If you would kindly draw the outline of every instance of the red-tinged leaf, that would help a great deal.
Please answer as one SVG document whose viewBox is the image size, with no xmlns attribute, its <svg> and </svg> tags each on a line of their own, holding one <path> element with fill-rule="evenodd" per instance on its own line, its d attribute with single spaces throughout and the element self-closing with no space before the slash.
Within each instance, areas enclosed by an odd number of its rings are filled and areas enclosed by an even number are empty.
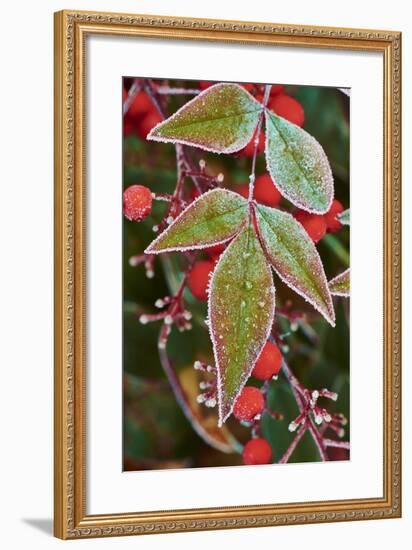
<svg viewBox="0 0 412 550">
<path fill-rule="evenodd" d="M 188 102 L 170 117 L 153 128 L 146 139 L 161 142 L 178 143 L 198 147 L 204 150 L 220 153 L 231 153 L 241 150 L 251 139 L 258 122 L 262 107 L 260 103 L 248 92 L 242 87 L 236 84 L 227 84 L 221 83 L 210 87 Z"/>
<path fill-rule="evenodd" d="M 296 206 L 312 213 L 323 214 L 328 211 L 333 200 L 334 188 L 333 176 L 329 162 L 323 149 L 316 139 L 298 126 L 267 110 L 265 114 L 266 122 L 266 137 L 265 150 L 267 166 L 269 172 L 278 189 L 282 195 Z"/>
<path fill-rule="evenodd" d="M 227 241 L 237 233 L 246 219 L 248 204 L 246 200 L 238 194 L 226 189 L 214 189 L 202 195 L 188 206 L 165 231 L 154 240 L 144 252 L 154 254 L 173 251 L 180 251 L 204 248 Z"/>
<path fill-rule="evenodd" d="M 256 212 L 262 243 L 266 253 L 275 271 L 285 283 L 317 309 L 331 325 L 335 326 L 335 315 L 331 296 L 321 260 L 314 244 L 300 224 L 289 213 L 260 205 L 256 205 Z"/>
<path fill-rule="evenodd" d="M 209 299 L 209 316 L 210 330 L 218 376 L 218 394 L 219 424 L 221 425 L 231 414 L 236 398 L 249 377 L 255 363 L 269 335 L 273 320 L 275 304 L 275 291 L 271 271 L 251 222 L 249 222 L 231 243 L 221 257 L 211 279 Z"/>
<path fill-rule="evenodd" d="M 350 270 L 349 268 L 332 279 L 329 283 L 329 287 L 331 294 L 338 296 L 346 297 L 350 297 Z"/>
</svg>

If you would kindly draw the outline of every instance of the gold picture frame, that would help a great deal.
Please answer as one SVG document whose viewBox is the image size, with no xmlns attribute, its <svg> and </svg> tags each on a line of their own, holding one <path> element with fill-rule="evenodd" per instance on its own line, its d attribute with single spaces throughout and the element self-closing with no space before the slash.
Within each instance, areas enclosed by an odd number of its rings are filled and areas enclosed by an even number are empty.
<svg viewBox="0 0 412 550">
<path fill-rule="evenodd" d="M 401 517 L 401 192 L 401 33 L 378 30 L 365 30 L 187 18 L 74 11 L 61 11 L 55 14 L 55 351 L 55 474 L 54 534 L 64 539 L 281 525 Z M 381 52 L 384 60 L 384 110 L 383 117 L 384 139 L 384 320 L 384 397 L 384 450 L 383 498 L 377 498 L 282 504 L 99 515 L 86 515 L 85 426 L 86 395 L 85 390 L 85 261 L 85 162 L 84 158 L 85 112 L 84 88 L 85 70 L 85 37 L 90 34 L 131 36 L 262 44 Z"/>
</svg>

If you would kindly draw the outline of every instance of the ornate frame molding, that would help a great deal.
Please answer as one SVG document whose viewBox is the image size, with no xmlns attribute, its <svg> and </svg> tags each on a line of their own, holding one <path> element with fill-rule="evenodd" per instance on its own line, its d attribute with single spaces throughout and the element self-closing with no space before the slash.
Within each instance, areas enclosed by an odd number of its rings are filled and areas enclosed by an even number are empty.
<svg viewBox="0 0 412 550">
<path fill-rule="evenodd" d="M 55 14 L 55 475 L 55 535 L 63 539 L 152 533 L 205 530 L 401 517 L 401 189 L 401 36 L 399 32 L 285 25 L 278 24 L 87 12 L 62 11 Z M 377 51 L 383 53 L 384 67 L 384 379 L 384 477 L 383 498 L 233 507 L 86 516 L 85 471 L 85 284 L 84 146 L 85 120 L 83 94 L 85 67 L 84 50 L 85 36 L 90 33 L 264 44 Z"/>
</svg>

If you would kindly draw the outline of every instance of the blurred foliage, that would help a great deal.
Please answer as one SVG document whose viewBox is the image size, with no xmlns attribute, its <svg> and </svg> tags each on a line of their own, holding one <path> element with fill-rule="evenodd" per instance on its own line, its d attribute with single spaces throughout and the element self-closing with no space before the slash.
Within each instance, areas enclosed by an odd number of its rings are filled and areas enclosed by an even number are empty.
<svg viewBox="0 0 412 550">
<path fill-rule="evenodd" d="M 154 201 L 152 215 L 138 224 L 124 219 L 123 234 L 123 293 L 124 299 L 123 322 L 124 386 L 124 470 L 236 465 L 243 463 L 238 453 L 223 453 L 208 446 L 195 432 L 178 405 L 162 369 L 157 353 L 157 339 L 160 323 L 139 324 L 138 318 L 142 312 L 155 313 L 154 302 L 176 290 L 182 270 L 181 259 L 177 253 L 156 258 L 154 279 L 146 278 L 143 265 L 129 266 L 129 257 L 141 253 L 154 237 L 153 228 L 162 218 L 167 203 Z M 313 309 L 275 276 L 277 308 L 290 301 L 292 309 L 306 312 L 309 323 L 300 323 L 297 332 L 291 332 L 289 322 L 280 316 L 276 316 L 288 350 L 286 357 L 291 368 L 303 385 L 313 389 L 326 387 L 339 393 L 339 401 L 326 403 L 329 411 L 343 413 L 349 420 L 349 300 L 334 298 L 337 319 L 336 328 L 332 328 Z M 335 179 L 335 196 L 349 209 L 349 98 L 334 88 L 303 86 L 286 86 L 286 92 L 300 101 L 305 111 L 305 129 L 322 144 L 330 161 Z M 123 187 L 139 183 L 159 193 L 172 193 L 176 183 L 176 161 L 174 145 L 144 141 L 133 131 L 124 138 Z M 207 305 L 198 302 L 185 290 L 186 307 L 193 313 L 192 331 L 180 333 L 173 329 L 168 342 L 168 355 L 180 375 L 197 360 L 213 363 L 211 342 L 204 323 Z M 281 376 L 270 384 L 268 396 L 270 405 L 283 419 L 276 419 L 266 413 L 262 420 L 262 434 L 271 442 L 275 461 L 281 457 L 294 437 L 286 427 L 298 414 L 297 406 L 287 381 Z M 196 165 L 201 157 L 207 161 L 207 171 L 214 176 L 221 171 L 225 176 L 224 185 L 230 188 L 247 181 L 252 159 L 238 155 L 217 155 L 190 148 L 190 155 Z M 317 246 L 329 280 L 349 265 L 349 228 L 345 227 L 337 233 L 325 236 Z M 311 437 L 307 432 L 292 455 L 290 462 L 318 461 L 319 457 Z M 250 431 L 230 418 L 226 425 L 236 439 L 243 443 L 248 439 Z M 171 114 L 191 96 L 172 96 L 164 99 L 166 112 Z M 196 87 L 198 83 L 189 81 L 161 81 L 180 87 Z M 264 155 L 257 158 L 257 174 L 265 172 Z M 344 452 L 331 453 L 331 458 L 347 458 Z M 283 200 L 281 207 L 293 212 L 293 206 Z M 185 192 L 189 195 L 192 188 L 188 179 Z M 345 439 L 351 437 L 347 428 Z M 199 251 L 199 258 L 205 255 Z"/>
</svg>

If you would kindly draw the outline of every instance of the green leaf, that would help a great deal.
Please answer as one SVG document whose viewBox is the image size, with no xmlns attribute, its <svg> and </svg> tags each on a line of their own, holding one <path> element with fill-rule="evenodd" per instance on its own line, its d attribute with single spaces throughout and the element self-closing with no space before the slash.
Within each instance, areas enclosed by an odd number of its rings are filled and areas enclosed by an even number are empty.
<svg viewBox="0 0 412 550">
<path fill-rule="evenodd" d="M 309 134 L 297 126 L 271 112 L 266 109 L 265 113 L 266 125 L 266 141 L 265 146 L 267 167 L 272 179 L 282 195 L 299 208 L 315 213 L 322 214 L 327 212 L 332 202 L 334 189 L 331 167 L 324 151 L 320 144 Z"/>
<path fill-rule="evenodd" d="M 347 209 L 336 216 L 340 223 L 344 225 L 350 225 L 350 209 Z"/>
<path fill-rule="evenodd" d="M 251 139 L 258 122 L 262 106 L 252 95 L 239 85 L 222 83 L 210 87 L 188 102 L 170 117 L 153 128 L 146 139 L 155 141 L 186 144 L 217 153 L 231 153 L 241 150 Z"/>
<path fill-rule="evenodd" d="M 343 272 L 332 279 L 329 283 L 329 287 L 331 294 L 338 296 L 346 297 L 350 297 L 350 269 L 348 269 Z"/>
<path fill-rule="evenodd" d="M 199 249 L 224 242 L 236 235 L 246 218 L 248 204 L 246 200 L 238 194 L 225 189 L 213 189 L 200 197 L 186 208 L 165 231 L 154 240 L 145 251 L 145 253 L 156 254 L 171 251 L 182 251 L 190 249 Z"/>
<path fill-rule="evenodd" d="M 258 205 L 256 209 L 259 229 L 265 251 L 275 271 L 286 284 L 310 303 L 320 312 L 331 325 L 335 326 L 335 315 L 332 301 L 322 263 L 315 246 L 301 225 L 290 214 L 276 209 Z"/>
<path fill-rule="evenodd" d="M 218 376 L 218 392 L 219 426 L 231 415 L 235 400 L 249 377 L 258 356 L 269 335 L 273 320 L 275 304 L 275 291 L 271 271 L 257 237 L 253 224 L 249 222 L 223 253 L 212 276 L 209 299 L 209 316 L 210 330 Z"/>
</svg>

